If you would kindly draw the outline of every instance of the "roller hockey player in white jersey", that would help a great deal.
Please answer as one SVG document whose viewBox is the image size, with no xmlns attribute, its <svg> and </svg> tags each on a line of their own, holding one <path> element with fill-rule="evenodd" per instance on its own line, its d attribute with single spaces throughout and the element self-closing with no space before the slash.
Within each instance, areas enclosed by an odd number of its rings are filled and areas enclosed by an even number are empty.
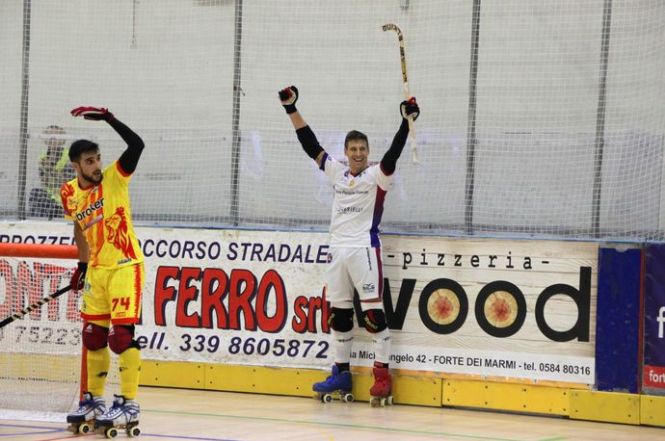
<svg viewBox="0 0 665 441">
<path fill-rule="evenodd" d="M 401 123 L 389 149 L 379 164 L 368 166 L 369 147 L 367 136 L 354 130 L 347 133 L 344 145 L 344 153 L 348 161 L 348 166 L 332 158 L 319 144 L 315 135 L 296 108 L 299 93 L 295 85 L 279 90 L 279 97 L 296 131 L 297 136 L 304 150 L 318 165 L 328 178 L 334 189 L 330 235 L 329 263 L 325 277 L 328 298 L 332 306 L 330 320 L 334 341 L 335 362 L 331 374 L 325 381 L 313 384 L 313 389 L 323 401 L 330 401 L 333 395 L 339 395 L 343 401 L 351 401 L 352 376 L 349 370 L 353 336 L 354 317 L 353 300 L 354 288 L 358 292 L 364 325 L 372 335 L 375 352 L 375 360 L 373 369 L 374 383 L 370 390 L 372 406 L 391 402 L 391 378 L 389 372 L 390 338 L 382 301 L 383 280 L 379 233 L 385 195 L 392 183 L 397 161 L 405 145 L 409 131 L 408 118 L 415 120 L 419 115 L 419 107 L 414 97 L 400 103 Z"/>
</svg>

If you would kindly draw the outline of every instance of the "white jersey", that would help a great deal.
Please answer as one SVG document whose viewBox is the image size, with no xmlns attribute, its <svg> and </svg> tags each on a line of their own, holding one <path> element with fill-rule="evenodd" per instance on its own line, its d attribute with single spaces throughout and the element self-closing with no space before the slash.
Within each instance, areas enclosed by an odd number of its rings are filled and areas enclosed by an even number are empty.
<svg viewBox="0 0 665 441">
<path fill-rule="evenodd" d="M 332 184 L 334 193 L 330 229 L 330 246 L 337 247 L 380 247 L 379 226 L 383 212 L 383 205 L 386 194 L 392 183 L 394 177 L 386 175 L 378 164 L 369 167 L 356 176 L 352 175 L 348 167 L 324 153 L 321 163 L 321 168 Z"/>
</svg>

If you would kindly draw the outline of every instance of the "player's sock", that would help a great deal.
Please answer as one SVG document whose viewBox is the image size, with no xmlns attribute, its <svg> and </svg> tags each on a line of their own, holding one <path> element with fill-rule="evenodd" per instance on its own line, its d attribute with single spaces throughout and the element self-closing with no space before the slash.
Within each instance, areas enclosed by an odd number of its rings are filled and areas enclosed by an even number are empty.
<svg viewBox="0 0 665 441">
<path fill-rule="evenodd" d="M 387 365 L 389 362 L 391 347 L 390 334 L 387 328 L 382 331 L 378 333 L 372 335 L 372 339 L 374 344 L 375 352 L 375 361 Z"/>
<path fill-rule="evenodd" d="M 119 362 L 120 380 L 120 387 L 121 395 L 128 400 L 134 400 L 137 394 L 139 381 L 141 363 L 140 352 L 136 347 L 130 347 L 119 355 L 118 364 Z"/>
<path fill-rule="evenodd" d="M 335 353 L 335 357 L 336 363 L 349 363 L 350 361 L 351 352 L 353 341 L 353 331 L 343 332 L 333 330 L 334 345 Z"/>
<path fill-rule="evenodd" d="M 87 360 L 86 364 L 87 368 L 87 372 L 88 392 L 94 397 L 98 397 L 103 396 L 106 380 L 110 365 L 110 353 L 108 347 L 93 351 L 87 350 Z"/>
</svg>

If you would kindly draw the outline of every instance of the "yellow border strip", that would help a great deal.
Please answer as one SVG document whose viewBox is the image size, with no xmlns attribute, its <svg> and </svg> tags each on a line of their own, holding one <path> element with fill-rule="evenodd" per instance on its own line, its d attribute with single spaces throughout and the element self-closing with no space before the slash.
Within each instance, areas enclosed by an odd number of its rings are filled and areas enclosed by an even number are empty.
<svg viewBox="0 0 665 441">
<path fill-rule="evenodd" d="M 320 370 L 288 368 L 278 368 L 258 366 L 225 365 L 185 362 L 171 362 L 142 360 L 141 385 L 148 386 L 170 387 L 270 394 L 294 396 L 314 396 L 311 387 L 314 382 L 324 380 L 328 373 Z M 393 375 L 394 382 L 393 391 L 395 401 L 404 404 L 440 407 L 442 402 L 442 379 L 429 376 L 401 375 Z M 353 392 L 357 400 L 368 401 L 372 379 L 370 369 L 354 369 L 354 383 Z"/>
<path fill-rule="evenodd" d="M 665 396 L 641 395 L 640 398 L 640 424 L 661 427 L 665 427 Z"/>
<path fill-rule="evenodd" d="M 566 416 L 569 414 L 570 390 L 565 388 L 558 388 L 546 386 L 534 386 L 530 385 L 468 380 L 448 380 L 443 381 L 443 406 L 465 407 L 509 411 Z"/>
<path fill-rule="evenodd" d="M 640 395 L 616 392 L 580 391 L 571 392 L 571 407 L 570 418 L 575 419 L 629 424 L 640 425 Z"/>
</svg>

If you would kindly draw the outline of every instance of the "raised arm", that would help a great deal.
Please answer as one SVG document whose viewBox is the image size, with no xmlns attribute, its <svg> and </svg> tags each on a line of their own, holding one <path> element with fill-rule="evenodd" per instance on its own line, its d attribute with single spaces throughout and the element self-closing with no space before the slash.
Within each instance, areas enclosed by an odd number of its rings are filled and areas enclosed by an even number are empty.
<svg viewBox="0 0 665 441">
<path fill-rule="evenodd" d="M 390 147 L 382 159 L 380 164 L 381 168 L 386 175 L 392 175 L 396 168 L 396 164 L 406 143 L 409 130 L 408 121 L 409 118 L 413 118 L 414 122 L 418 118 L 420 110 L 415 98 L 416 97 L 412 97 L 408 100 L 403 101 L 400 105 L 400 111 L 402 116 L 402 120 L 399 128 L 393 139 Z"/>
<path fill-rule="evenodd" d="M 123 123 L 114 117 L 114 115 L 105 108 L 101 108 L 85 106 L 79 107 L 71 111 L 72 116 L 82 116 L 86 119 L 93 120 L 104 120 L 117 132 L 126 143 L 127 147 L 121 155 L 119 159 L 119 163 L 124 172 L 131 175 L 135 170 L 145 144 L 139 136 Z"/>
<path fill-rule="evenodd" d="M 298 89 L 294 86 L 290 86 L 279 91 L 279 98 L 286 112 L 289 117 L 296 132 L 298 138 L 304 151 L 320 166 L 324 155 L 324 150 L 320 145 L 314 133 L 296 108 L 295 104 L 298 98 Z"/>
</svg>

